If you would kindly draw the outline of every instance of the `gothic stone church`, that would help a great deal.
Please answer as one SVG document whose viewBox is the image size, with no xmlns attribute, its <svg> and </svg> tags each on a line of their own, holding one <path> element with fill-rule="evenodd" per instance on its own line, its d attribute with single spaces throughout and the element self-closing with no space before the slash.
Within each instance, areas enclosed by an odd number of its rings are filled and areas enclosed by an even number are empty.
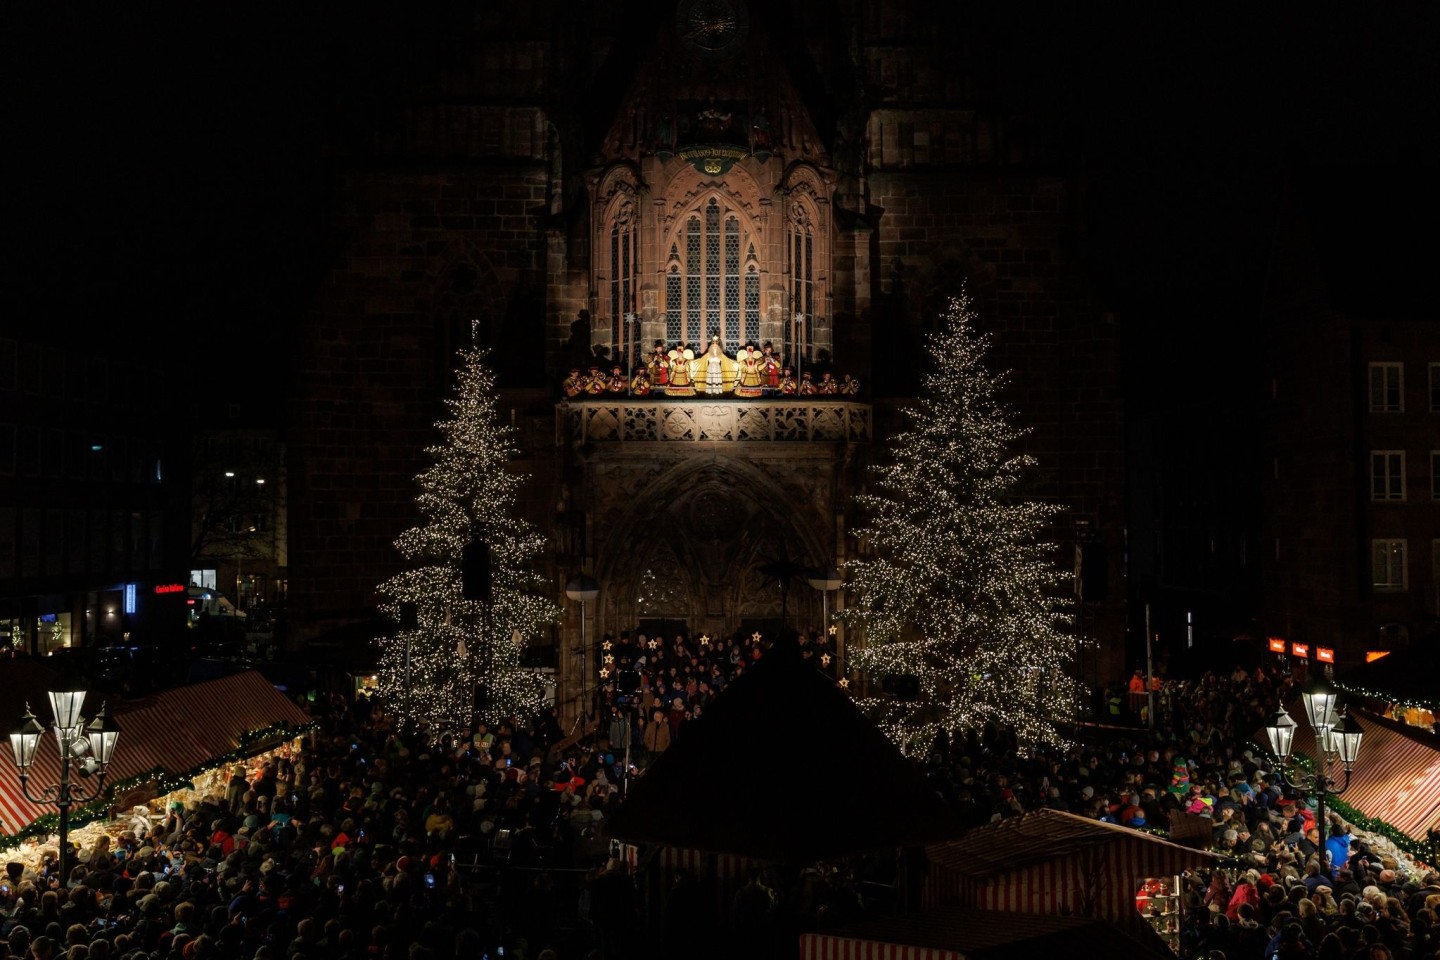
<svg viewBox="0 0 1440 960">
<path fill-rule="evenodd" d="M 758 568 L 779 557 L 817 568 L 839 567 L 853 552 L 851 501 L 929 361 L 921 344 L 963 286 L 993 341 L 991 368 L 1013 370 L 1009 402 L 1039 463 L 1035 494 L 1069 508 L 1054 536 L 1068 564 L 1078 522 L 1109 547 L 1109 583 L 1119 581 L 1124 495 L 1119 335 L 1078 268 L 1078 188 L 1031 119 L 1002 107 L 981 33 L 938 25 L 928 5 L 916 2 L 747 4 L 744 0 L 574 4 L 532 2 L 475 5 L 391 109 L 369 113 L 363 133 L 335 145 L 343 166 L 332 218 L 336 254 L 297 337 L 291 424 L 290 591 L 296 635 L 316 642 L 374 616 L 378 584 L 402 567 L 393 540 L 418 519 L 415 482 L 453 382 L 455 352 L 477 328 L 502 382 L 501 408 L 519 433 L 526 513 L 551 536 L 546 573 L 567 615 L 550 636 L 530 639 L 554 658 L 562 707 L 578 693 L 580 605 L 565 600 L 564 584 L 581 571 L 596 578 L 600 593 L 586 608 L 589 638 L 640 626 L 719 633 L 778 622 L 781 594 Z M 658 344 L 702 356 L 717 345 L 728 366 L 747 344 L 768 344 L 797 380 L 851 377 L 859 392 L 822 395 L 707 393 L 700 361 L 694 397 L 628 388 Z M 1123 590 L 1110 589 L 1108 601 L 1084 604 L 1083 628 L 1111 659 L 1123 656 Z M 800 579 L 785 596 L 788 624 L 813 627 L 846 601 L 843 589 L 823 595 Z M 593 367 L 607 379 L 618 366 L 623 389 L 567 396 L 561 382 Z"/>
</svg>

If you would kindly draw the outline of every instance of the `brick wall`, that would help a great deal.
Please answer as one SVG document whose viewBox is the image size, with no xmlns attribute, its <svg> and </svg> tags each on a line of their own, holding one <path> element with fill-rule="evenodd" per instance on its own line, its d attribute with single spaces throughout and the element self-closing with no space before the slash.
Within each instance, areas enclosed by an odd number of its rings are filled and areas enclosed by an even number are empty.
<svg viewBox="0 0 1440 960">
<path fill-rule="evenodd" d="M 543 368 L 538 359 L 506 346 L 540 340 L 544 322 L 517 299 L 517 290 L 543 287 L 545 178 L 542 171 L 520 168 L 502 175 L 466 172 L 354 175 L 344 187 L 335 233 L 346 241 L 306 323 L 297 331 L 292 494 L 297 507 L 291 525 L 291 591 L 298 621 L 324 622 L 360 616 L 377 602 L 375 586 L 400 567 L 393 539 L 417 521 L 415 476 L 431 463 L 421 448 L 439 438 L 431 425 L 446 414 L 440 401 L 454 383 L 449 370 L 471 312 L 490 314 L 496 372 Z M 465 264 L 478 289 L 446 290 L 448 265 Z M 452 303 L 452 318 L 437 316 L 440 303 Z"/>
</svg>

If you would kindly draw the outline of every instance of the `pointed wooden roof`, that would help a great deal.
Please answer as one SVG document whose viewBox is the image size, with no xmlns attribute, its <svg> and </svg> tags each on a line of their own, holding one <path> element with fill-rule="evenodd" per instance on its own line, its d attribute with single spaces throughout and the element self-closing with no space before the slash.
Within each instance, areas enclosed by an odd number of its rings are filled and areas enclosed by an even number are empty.
<svg viewBox="0 0 1440 960">
<path fill-rule="evenodd" d="M 798 865 L 872 850 L 924 844 L 959 836 L 965 830 L 920 770 L 855 705 L 847 693 L 800 655 L 793 643 L 779 644 L 728 686 L 631 788 L 628 796 L 606 822 L 609 836 L 634 842 L 651 842 Z"/>
</svg>

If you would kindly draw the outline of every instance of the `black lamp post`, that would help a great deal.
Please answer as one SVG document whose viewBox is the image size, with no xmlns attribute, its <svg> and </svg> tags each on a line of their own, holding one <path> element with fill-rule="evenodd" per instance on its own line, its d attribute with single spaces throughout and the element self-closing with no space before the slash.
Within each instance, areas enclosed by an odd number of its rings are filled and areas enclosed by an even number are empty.
<svg viewBox="0 0 1440 960">
<path fill-rule="evenodd" d="M 599 584 L 595 579 L 585 574 L 581 573 L 568 582 L 565 589 L 566 597 L 581 604 L 581 613 L 580 622 L 581 634 L 580 653 L 582 658 L 580 712 L 576 722 L 582 731 L 581 718 L 587 719 L 591 711 L 588 701 L 588 673 L 593 667 L 589 655 L 586 630 L 586 616 L 588 603 L 596 599 L 599 592 Z"/>
<path fill-rule="evenodd" d="M 44 730 L 28 706 L 20 724 L 10 735 L 11 746 L 24 794 L 32 803 L 51 803 L 58 809 L 59 865 L 61 884 L 65 883 L 69 866 L 68 815 L 71 805 L 87 803 L 99 796 L 104 786 L 108 766 L 113 757 L 120 730 L 115 721 L 107 716 L 103 707 L 89 723 L 81 714 L 86 692 L 79 684 L 62 682 L 48 692 L 54 719 L 53 727 L 60 755 L 59 782 L 32 794 L 29 784 L 30 771 Z M 88 794 L 72 782 L 72 771 L 80 778 L 98 777 Z"/>
<path fill-rule="evenodd" d="M 1315 731 L 1317 748 L 1311 773 L 1297 776 L 1295 781 L 1288 781 L 1283 770 L 1292 753 L 1296 723 L 1282 707 L 1272 714 L 1265 727 L 1272 751 L 1278 760 L 1278 771 L 1282 784 L 1292 785 L 1305 792 L 1313 790 L 1317 798 L 1317 826 L 1319 834 L 1319 854 L 1322 870 L 1329 876 L 1330 867 L 1326 847 L 1327 828 L 1325 802 L 1327 795 L 1343 793 L 1348 788 L 1353 767 L 1357 759 L 1364 732 L 1358 722 L 1340 712 L 1338 691 L 1322 677 L 1317 676 L 1308 681 L 1302 691 L 1307 717 Z M 1336 789 L 1335 780 L 1327 771 L 1337 759 L 1343 764 L 1344 782 Z"/>
</svg>

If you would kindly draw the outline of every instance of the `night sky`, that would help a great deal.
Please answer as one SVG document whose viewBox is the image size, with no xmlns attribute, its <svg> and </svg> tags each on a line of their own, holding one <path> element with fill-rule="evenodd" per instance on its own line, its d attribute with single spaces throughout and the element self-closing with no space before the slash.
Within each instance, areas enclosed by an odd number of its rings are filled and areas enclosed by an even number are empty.
<svg viewBox="0 0 1440 960">
<path fill-rule="evenodd" d="M 1255 316 L 1276 206 L 1287 188 L 1315 214 L 1324 254 L 1335 263 L 1336 296 L 1402 314 L 1425 305 L 1436 201 L 1437 133 L 1434 7 L 1404 4 L 1172 7 L 1163 19 L 1128 17 L 1079 4 L 970 6 L 944 29 L 985 30 L 999 89 L 1066 148 L 1087 185 L 1082 247 L 1101 303 L 1122 317 L 1137 361 L 1188 341 L 1196 374 Z M 4 54 L 7 158 L 14 164 L 6 206 L 8 323 L 32 319 L 94 324 L 119 342 L 155 330 L 182 355 L 244 370 L 263 360 L 271 333 L 292 320 L 330 253 L 322 222 L 331 170 L 320 145 L 351 128 L 425 67 L 424 44 L 444 31 L 437 19 L 380 5 L 38 5 L 8 11 Z"/>
</svg>

